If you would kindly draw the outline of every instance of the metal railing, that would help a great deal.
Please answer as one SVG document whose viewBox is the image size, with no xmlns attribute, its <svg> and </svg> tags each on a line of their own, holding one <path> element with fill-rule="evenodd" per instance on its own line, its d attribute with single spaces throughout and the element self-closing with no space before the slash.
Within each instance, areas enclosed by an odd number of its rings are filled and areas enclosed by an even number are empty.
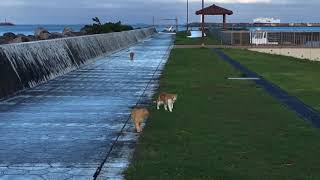
<svg viewBox="0 0 320 180">
<path fill-rule="evenodd" d="M 254 32 L 246 31 L 222 31 L 221 29 L 217 29 L 211 28 L 209 33 L 214 36 L 220 40 L 220 45 L 247 46 L 273 46 L 271 47 L 278 46 L 284 46 L 289 47 L 287 46 L 298 47 L 320 47 L 320 32 L 274 32 L 258 31 Z"/>
</svg>

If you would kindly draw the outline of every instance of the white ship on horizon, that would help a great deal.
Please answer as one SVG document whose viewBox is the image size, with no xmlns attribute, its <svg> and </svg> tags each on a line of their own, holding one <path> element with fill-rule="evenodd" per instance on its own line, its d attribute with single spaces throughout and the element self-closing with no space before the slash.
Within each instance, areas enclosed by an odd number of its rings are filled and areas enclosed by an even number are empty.
<svg viewBox="0 0 320 180">
<path fill-rule="evenodd" d="M 269 24 L 280 24 L 281 22 L 281 20 L 280 19 L 272 18 L 267 18 L 259 17 L 261 18 L 257 18 L 253 20 L 254 23 L 258 23 Z"/>
</svg>

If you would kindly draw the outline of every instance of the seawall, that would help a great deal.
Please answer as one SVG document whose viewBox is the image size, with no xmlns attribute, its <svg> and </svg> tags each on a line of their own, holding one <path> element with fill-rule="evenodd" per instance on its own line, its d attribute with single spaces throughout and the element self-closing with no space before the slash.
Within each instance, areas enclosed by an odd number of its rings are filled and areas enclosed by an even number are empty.
<svg viewBox="0 0 320 180">
<path fill-rule="evenodd" d="M 128 47 L 156 33 L 155 28 L 147 28 L 145 29 L 141 29 L 123 32 L 83 36 L 50 40 L 33 42 L 4 45 L 0 46 L 0 99 L 26 88 L 31 88 L 37 85 L 72 71 L 82 66 L 91 62 L 96 58 L 104 56 L 114 52 Z"/>
</svg>

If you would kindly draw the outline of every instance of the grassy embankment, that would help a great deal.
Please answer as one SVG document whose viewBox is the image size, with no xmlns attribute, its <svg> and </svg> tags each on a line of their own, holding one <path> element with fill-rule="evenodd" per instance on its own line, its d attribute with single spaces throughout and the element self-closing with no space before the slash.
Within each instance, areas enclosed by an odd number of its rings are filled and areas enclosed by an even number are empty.
<svg viewBox="0 0 320 180">
<path fill-rule="evenodd" d="M 179 94 L 173 114 L 162 110 L 158 111 L 152 106 L 151 116 L 141 136 L 133 157 L 132 163 L 125 173 L 127 179 L 228 179 L 246 180 L 251 179 L 320 179 L 320 160 L 317 156 L 320 152 L 320 143 L 319 145 L 320 132 L 280 104 L 252 82 L 240 81 L 229 81 L 225 77 L 242 75 L 229 65 L 222 61 L 207 49 L 176 49 L 172 51 L 170 59 L 166 66 L 161 82 L 159 91 L 175 92 Z M 227 52 L 233 55 L 242 52 Z"/>
<path fill-rule="evenodd" d="M 228 49 L 223 50 L 232 57 L 248 67 L 250 69 L 262 75 L 262 76 L 276 84 L 291 94 L 296 96 L 302 100 L 307 104 L 311 106 L 320 111 L 320 70 L 320 62 L 316 62 L 308 60 L 302 60 L 290 57 L 276 55 L 272 55 L 244 50 Z"/>
</svg>

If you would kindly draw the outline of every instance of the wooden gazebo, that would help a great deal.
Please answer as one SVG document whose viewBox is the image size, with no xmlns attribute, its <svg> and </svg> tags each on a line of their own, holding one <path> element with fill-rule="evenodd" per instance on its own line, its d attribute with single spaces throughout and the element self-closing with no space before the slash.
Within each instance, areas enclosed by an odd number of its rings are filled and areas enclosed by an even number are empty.
<svg viewBox="0 0 320 180">
<path fill-rule="evenodd" d="M 223 29 L 224 29 L 228 28 L 226 26 L 226 15 L 232 15 L 233 13 L 233 11 L 217 6 L 214 4 L 210 6 L 197 11 L 196 10 L 196 15 L 203 15 L 203 17 L 202 21 L 204 21 L 204 16 L 207 15 L 222 15 L 223 17 Z"/>
</svg>

